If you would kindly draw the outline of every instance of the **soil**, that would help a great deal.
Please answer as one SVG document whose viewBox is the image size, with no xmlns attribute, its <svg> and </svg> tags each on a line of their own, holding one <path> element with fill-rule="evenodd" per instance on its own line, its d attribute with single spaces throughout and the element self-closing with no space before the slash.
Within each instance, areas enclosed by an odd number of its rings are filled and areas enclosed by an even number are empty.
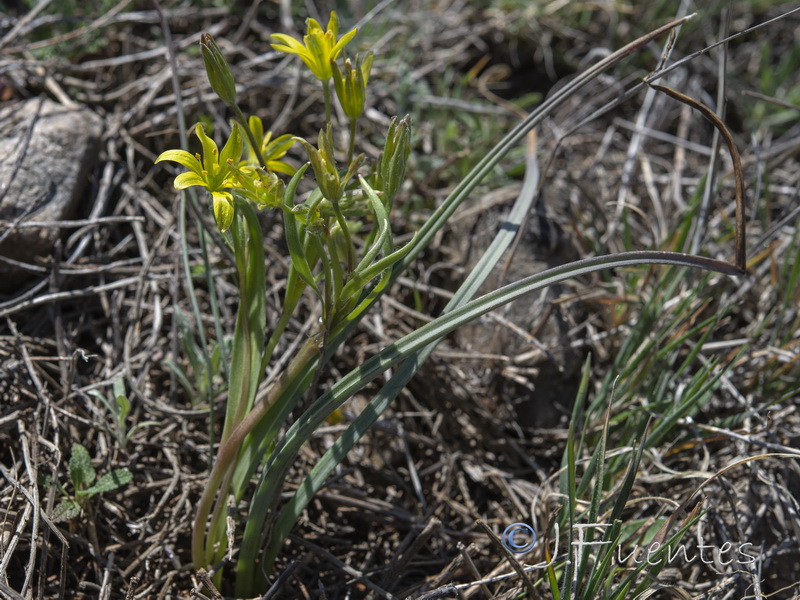
<svg viewBox="0 0 800 600">
<path fill-rule="evenodd" d="M 687 554 L 643 579 L 653 597 L 800 597 L 800 492 L 798 399 L 800 392 L 797 204 L 800 164 L 797 63 L 800 23 L 796 12 L 729 44 L 728 122 L 740 148 L 747 185 L 749 276 L 737 280 L 686 273 L 652 316 L 648 302 L 664 294 L 665 270 L 645 267 L 584 276 L 473 324 L 445 340 L 303 512 L 279 558 L 265 598 L 473 598 L 554 597 L 545 569 L 520 577 L 513 567 L 548 560 L 558 538 L 554 526 L 565 515 L 570 430 L 575 438 L 578 479 L 607 430 L 607 469 L 598 503 L 601 517 L 611 515 L 615 499 L 629 493 L 621 524 L 622 551 L 609 586 L 637 566 L 632 550 L 668 518 L 700 517 L 682 540 Z M 186 392 L 169 361 L 194 375 L 181 330 L 184 315 L 195 341 L 218 339 L 211 311 L 214 296 L 225 331 L 232 332 L 237 308 L 235 270 L 203 203 L 183 205 L 171 184 L 176 173 L 153 160 L 164 150 L 179 147 L 178 112 L 224 131 L 228 115 L 207 84 L 197 46 L 200 32 L 211 32 L 234 67 L 244 111 L 270 117 L 274 130 L 316 138 L 323 99 L 314 80 L 296 75 L 297 62 L 271 51 L 268 35 L 307 16 L 281 14 L 282 3 L 235 3 L 234 8 L 164 1 L 163 13 L 145 2 L 95 3 L 83 10 L 58 1 L 38 15 L 19 2 L 0 17 L 0 97 L 4 103 L 40 96 L 82 104 L 104 119 L 104 133 L 78 220 L 63 227 L 60 251 L 36 262 L 30 278 L 0 299 L 0 597 L 17 599 L 234 597 L 230 562 L 212 591 L 191 563 L 191 521 L 209 474 L 210 407 Z M 408 182 L 394 209 L 395 242 L 406 240 L 463 177 L 463 168 L 520 119 L 505 103 L 534 91 L 550 97 L 578 73 L 615 49 L 674 17 L 649 7 L 544 3 L 415 1 L 382 5 L 360 32 L 376 48 L 362 152 L 375 162 L 389 116 L 410 111 L 416 132 Z M 681 249 L 678 231 L 704 188 L 714 129 L 699 115 L 664 95 L 640 91 L 572 132 L 568 130 L 606 102 L 617 101 L 656 65 L 664 40 L 647 46 L 561 106 L 538 129 L 539 201 L 508 269 L 495 271 L 484 291 L 569 260 L 633 249 Z M 384 347 L 438 314 L 499 227 L 520 189 L 521 153 L 510 153 L 325 368 L 307 402 Z M 730 261 L 733 254 L 733 172 L 723 144 L 712 205 L 690 215 L 703 255 Z M 71 450 L 76 442 L 87 448 L 98 476 L 123 468 L 132 472 L 132 483 L 91 498 L 74 519 L 54 523 L 58 504 L 75 492 L 69 480 Z M 382 386 L 379 378 L 342 406 L 343 422 L 325 425 L 301 451 L 288 477 L 284 501 Z M 716 104 L 719 51 L 701 53 L 671 75 L 669 85 L 710 105 Z M 268 262 L 268 322 L 277 322 L 288 262 L 280 217 L 263 215 Z M 683 29 L 672 60 L 698 52 L 720 37 L 725 22 L 715 2 Z M 730 31 L 741 31 L 795 8 L 791 3 L 732 3 Z M 719 378 L 704 398 L 659 438 L 662 419 L 694 391 L 708 366 Z M 529 523 L 542 542 L 529 554 L 511 555 L 499 537 L 513 523 Z M 307 337 L 314 313 L 309 296 L 278 350 L 279 356 Z M 122 437 L 112 410 L 114 382 L 121 380 L 131 408 Z M 366 15 L 373 2 L 348 2 L 338 8 L 347 27 Z M 213 434 L 219 438 L 226 393 L 216 377 Z M 627 464 L 649 417 L 647 448 L 626 481 Z M 649 319 L 653 330 L 628 354 L 638 324 Z M 234 523 L 249 510 L 245 500 L 229 509 Z M 209 262 L 202 261 L 200 223 L 205 223 Z M 195 321 L 183 247 L 201 320 Z M 330 6 L 306 2 L 321 23 Z M 592 487 L 576 501 L 581 511 L 590 506 Z M 483 78 L 481 68 L 509 66 Z M 562 534 L 557 558 L 563 558 L 568 539 Z"/>
</svg>

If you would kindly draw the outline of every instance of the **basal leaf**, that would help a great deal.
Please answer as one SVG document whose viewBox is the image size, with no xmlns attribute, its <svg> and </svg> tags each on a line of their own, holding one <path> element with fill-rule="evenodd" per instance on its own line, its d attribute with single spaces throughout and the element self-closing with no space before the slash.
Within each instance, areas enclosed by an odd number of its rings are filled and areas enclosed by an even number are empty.
<svg viewBox="0 0 800 600">
<path fill-rule="evenodd" d="M 76 490 L 79 491 L 93 484 L 96 478 L 96 473 L 91 463 L 91 458 L 85 447 L 78 443 L 74 443 L 71 450 L 71 457 L 69 463 L 70 478 Z"/>
</svg>

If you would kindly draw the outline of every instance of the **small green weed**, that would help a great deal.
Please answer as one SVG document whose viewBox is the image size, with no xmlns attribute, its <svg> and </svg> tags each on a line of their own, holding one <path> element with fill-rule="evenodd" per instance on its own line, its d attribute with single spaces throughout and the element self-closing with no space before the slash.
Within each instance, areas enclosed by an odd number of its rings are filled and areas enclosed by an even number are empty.
<svg viewBox="0 0 800 600">
<path fill-rule="evenodd" d="M 105 474 L 98 479 L 88 451 L 84 446 L 78 443 L 73 443 L 71 451 L 71 456 L 69 462 L 69 479 L 73 492 L 69 492 L 58 481 L 56 484 L 59 492 L 64 498 L 57 506 L 53 515 L 53 521 L 69 521 L 79 516 L 93 497 L 99 494 L 117 489 L 131 482 L 133 478 L 132 473 L 126 468 L 117 469 Z M 46 486 L 51 482 L 45 482 Z"/>
</svg>

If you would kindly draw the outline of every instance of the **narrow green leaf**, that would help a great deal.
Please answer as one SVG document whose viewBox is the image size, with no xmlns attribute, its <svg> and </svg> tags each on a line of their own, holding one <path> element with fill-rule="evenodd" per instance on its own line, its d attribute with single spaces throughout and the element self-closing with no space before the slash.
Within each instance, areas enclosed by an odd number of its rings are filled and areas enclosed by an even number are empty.
<svg viewBox="0 0 800 600">
<path fill-rule="evenodd" d="M 388 216 L 382 202 L 375 192 L 368 184 L 363 177 L 359 177 L 360 182 L 366 193 L 375 217 L 375 221 L 378 226 L 378 234 L 371 247 L 364 255 L 362 259 L 355 269 L 353 274 L 363 271 L 367 266 L 371 264 L 381 250 L 391 233 Z M 389 240 L 389 251 L 391 251 L 391 240 Z"/>
<path fill-rule="evenodd" d="M 413 247 L 413 242 L 416 237 L 416 233 L 408 244 L 379 260 L 359 273 L 354 273 L 341 292 L 341 298 L 347 299 L 355 295 L 361 291 L 370 280 L 378 276 L 404 257 Z"/>
<path fill-rule="evenodd" d="M 262 479 L 269 477 L 274 481 L 283 479 L 297 452 L 324 420 L 346 400 L 375 377 L 429 344 L 433 344 L 455 329 L 496 308 L 532 292 L 573 277 L 613 267 L 629 266 L 639 264 L 673 264 L 706 268 L 734 275 L 739 273 L 734 266 L 702 257 L 654 251 L 640 251 L 585 259 L 564 265 L 533 275 L 494 291 L 426 324 L 385 349 L 343 377 L 327 392 L 321 396 L 317 400 L 301 418 L 291 426 L 262 474 Z M 276 530 L 273 534 L 280 537 Z M 288 529 L 282 533 L 288 534 Z"/>
<path fill-rule="evenodd" d="M 164 359 L 163 364 L 167 368 L 174 373 L 179 382 L 184 388 L 188 394 L 192 397 L 197 393 L 188 375 L 182 367 L 170 359 Z"/>
<path fill-rule="evenodd" d="M 614 521 L 606 531 L 602 539 L 607 543 L 603 545 L 598 560 L 593 566 L 589 579 L 582 593 L 582 598 L 588 599 L 592 599 L 601 597 L 597 591 L 604 580 L 612 577 L 615 569 L 612 565 L 610 568 L 611 562 L 615 555 L 615 551 L 619 545 L 621 536 L 621 521 Z"/>
<path fill-rule="evenodd" d="M 633 449 L 628 471 L 622 486 L 617 494 L 616 499 L 609 518 L 612 522 L 621 519 L 622 514 L 629 498 L 638 470 L 639 463 L 645 447 L 646 435 L 643 435 L 638 447 Z"/>
<path fill-rule="evenodd" d="M 645 578 L 633 594 L 634 597 L 643 592 L 645 588 L 649 586 L 666 564 L 667 550 L 677 544 L 690 527 L 696 523 L 702 515 L 698 505 L 688 516 L 679 530 L 664 544 L 650 556 L 650 565 L 647 560 L 643 560 L 636 568 L 630 569 L 625 578 L 608 596 L 609 600 L 622 600 L 628 597 L 628 591 L 635 583 L 641 572 L 647 568 L 649 573 L 655 577 Z"/>
<path fill-rule="evenodd" d="M 411 379 L 419 367 L 438 344 L 433 342 L 410 356 L 364 410 L 317 463 L 303 484 L 277 517 L 265 557 L 265 564 L 271 564 L 283 543 L 286 536 L 307 504 L 347 453 L 374 423 Z M 444 309 L 444 314 L 467 303 L 478 291 L 512 242 L 533 204 L 539 181 L 539 169 L 535 149 L 530 148 L 526 155 L 527 165 L 523 187 L 507 218 L 506 226 L 500 229 L 487 250 Z M 387 273 L 359 306 L 351 313 L 353 322 L 369 307 L 371 302 L 392 280 L 391 275 Z M 264 519 L 248 521 L 247 529 L 251 529 L 249 552 L 254 553 L 258 547 Z M 342 331 L 333 335 L 334 342 L 330 347 L 335 348 L 337 339 L 344 339 L 349 324 L 345 324 Z M 251 575 L 243 572 L 241 588 L 237 577 L 237 589 L 246 589 Z M 255 497 L 250 509 L 259 509 L 267 500 L 256 502 Z M 263 477 L 259 483 L 257 494 L 267 485 L 268 480 Z"/>
<path fill-rule="evenodd" d="M 568 542 L 566 569 L 563 578 L 561 590 L 561 597 L 565 600 L 571 600 L 576 591 L 573 579 L 575 572 L 576 551 L 573 543 L 576 520 L 576 466 L 575 443 L 575 420 L 571 419 L 566 448 L 566 469 L 567 489 L 562 491 L 566 496 L 564 501 L 567 506 Z"/>
<path fill-rule="evenodd" d="M 112 392 L 115 398 L 116 405 L 118 410 L 117 415 L 118 421 L 123 425 L 130 411 L 131 405 L 127 397 L 125 389 L 124 379 L 120 377 L 114 381 L 112 385 Z"/>
<path fill-rule="evenodd" d="M 284 220 L 284 230 L 291 261 L 291 267 L 303 281 L 307 285 L 313 289 L 320 298 L 320 293 L 305 254 L 303 240 L 299 229 L 297 217 L 293 210 L 295 208 L 294 199 L 297 187 L 309 165 L 308 163 L 299 169 L 290 182 L 285 191 L 283 208 Z"/>
</svg>

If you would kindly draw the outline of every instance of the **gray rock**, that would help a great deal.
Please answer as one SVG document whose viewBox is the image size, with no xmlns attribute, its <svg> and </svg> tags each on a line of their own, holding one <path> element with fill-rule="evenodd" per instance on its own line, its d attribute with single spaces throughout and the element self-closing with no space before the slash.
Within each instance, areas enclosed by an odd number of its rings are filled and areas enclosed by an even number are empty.
<svg viewBox="0 0 800 600">
<path fill-rule="evenodd" d="M 62 231 L 58 227 L 23 228 L 19 224 L 32 221 L 59 221 L 72 218 L 75 214 L 90 172 L 97 158 L 99 141 L 103 125 L 102 119 L 86 108 L 67 108 L 47 99 L 37 98 L 0 105 L 0 241 L 0 289 L 8 290 L 17 286 L 30 272 L 2 258 L 30 264 L 47 264 L 41 259 L 52 253 L 54 245 Z"/>
</svg>

